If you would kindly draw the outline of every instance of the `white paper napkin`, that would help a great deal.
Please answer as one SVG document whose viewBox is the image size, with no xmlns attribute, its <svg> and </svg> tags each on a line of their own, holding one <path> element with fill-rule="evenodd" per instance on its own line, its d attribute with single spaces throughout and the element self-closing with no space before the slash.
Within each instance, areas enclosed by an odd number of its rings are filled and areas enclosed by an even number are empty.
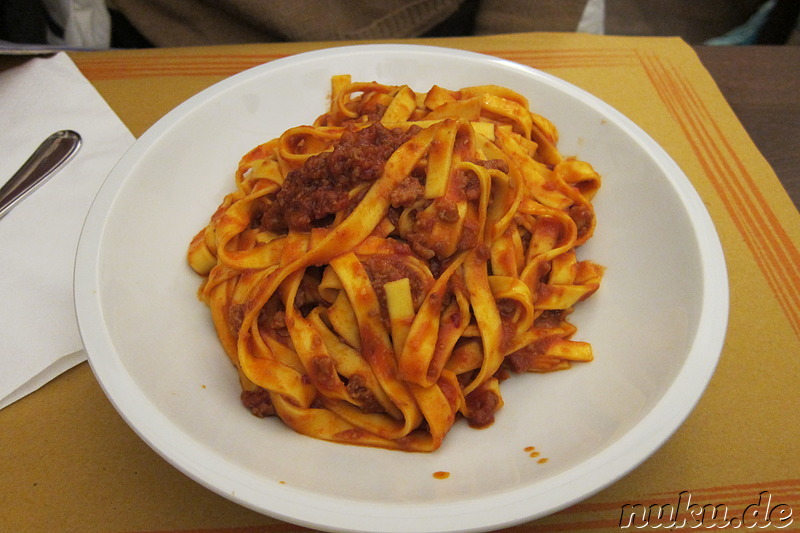
<svg viewBox="0 0 800 533">
<path fill-rule="evenodd" d="M 60 53 L 51 57 L 30 59 L 22 65 L 0 73 L 0 183 L 5 183 L 47 136 L 58 130 L 71 129 L 81 133 L 84 142 L 75 157 L 45 184 L 11 210 L 0 222 L 0 409 L 34 391 L 58 375 L 85 359 L 76 319 L 73 297 L 73 271 L 76 249 L 82 225 L 94 197 L 108 173 L 134 140 L 133 136 L 66 54 Z"/>
</svg>

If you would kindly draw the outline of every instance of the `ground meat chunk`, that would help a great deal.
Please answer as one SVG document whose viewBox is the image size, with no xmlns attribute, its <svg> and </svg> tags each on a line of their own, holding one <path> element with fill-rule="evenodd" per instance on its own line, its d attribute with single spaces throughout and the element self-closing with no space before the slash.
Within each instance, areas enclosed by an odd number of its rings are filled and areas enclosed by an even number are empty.
<svg viewBox="0 0 800 533">
<path fill-rule="evenodd" d="M 383 407 L 372 392 L 366 385 L 364 378 L 360 375 L 354 374 L 349 379 L 346 386 L 347 390 L 354 399 L 362 404 L 362 410 L 367 413 L 380 413 L 385 411 Z"/>
<path fill-rule="evenodd" d="M 494 414 L 498 409 L 500 405 L 500 400 L 493 391 L 482 388 L 478 388 L 465 397 L 468 413 L 468 422 L 471 427 L 482 428 L 492 424 L 494 421 Z"/>
<path fill-rule="evenodd" d="M 251 391 L 247 390 L 243 390 L 241 394 L 241 400 L 244 406 L 250 410 L 252 414 L 260 418 L 274 415 L 275 411 L 268 391 L 262 388 Z"/>
<path fill-rule="evenodd" d="M 529 371 L 535 367 L 536 359 L 544 355 L 556 338 L 552 336 L 548 336 L 539 339 L 524 347 L 506 356 L 503 363 L 515 373 L 520 373 Z"/>
<path fill-rule="evenodd" d="M 348 192 L 359 183 L 375 181 L 381 176 L 385 164 L 393 152 L 420 130 L 417 126 L 406 131 L 399 129 L 387 129 L 380 122 L 363 129 L 345 131 L 332 151 L 320 153 L 307 159 L 302 167 L 289 173 L 275 199 L 267 208 L 261 218 L 261 227 L 267 230 L 278 232 L 287 230 L 308 231 L 318 222 L 348 206 Z"/>
<path fill-rule="evenodd" d="M 420 306 L 429 288 L 416 271 L 406 263 L 401 255 L 389 254 L 374 254 L 360 259 L 369 277 L 378 298 L 382 316 L 388 325 L 389 319 L 385 293 L 383 285 L 389 282 L 405 278 L 409 279 L 412 296 L 415 306 Z"/>
<path fill-rule="evenodd" d="M 320 386 L 326 389 L 334 389 L 340 381 L 333 359 L 327 356 L 321 356 L 313 358 L 310 363 L 313 374 Z"/>
<path fill-rule="evenodd" d="M 499 170 L 504 173 L 509 174 L 510 169 L 506 161 L 499 159 L 493 159 L 489 160 L 482 160 L 476 161 L 476 164 L 488 169 L 492 169 Z"/>
<path fill-rule="evenodd" d="M 390 196 L 390 202 L 393 207 L 410 207 L 422 197 L 424 193 L 424 188 L 420 181 L 414 177 L 410 176 L 404 179 L 392 192 Z"/>
<path fill-rule="evenodd" d="M 564 310 L 544 310 L 539 317 L 536 318 L 534 324 L 536 328 L 545 329 L 550 329 L 559 327 L 564 319 L 566 314 Z"/>
<path fill-rule="evenodd" d="M 460 217 L 457 204 L 452 200 L 445 197 L 438 198 L 434 201 L 434 205 L 436 208 L 438 217 L 442 222 L 449 223 L 455 223 Z"/>
<path fill-rule="evenodd" d="M 479 199 L 481 191 L 480 181 L 477 175 L 472 170 L 459 170 L 454 176 L 459 189 L 463 191 L 464 197 L 469 201 L 475 201 Z"/>
<path fill-rule="evenodd" d="M 576 225 L 578 237 L 583 237 L 591 227 L 594 216 L 592 209 L 588 206 L 584 204 L 578 204 L 571 206 L 568 210 L 568 215 L 572 218 Z"/>
<path fill-rule="evenodd" d="M 229 307 L 228 314 L 228 323 L 231 333 L 238 334 L 240 328 L 243 322 L 244 316 L 244 308 L 242 304 L 233 304 Z"/>
</svg>

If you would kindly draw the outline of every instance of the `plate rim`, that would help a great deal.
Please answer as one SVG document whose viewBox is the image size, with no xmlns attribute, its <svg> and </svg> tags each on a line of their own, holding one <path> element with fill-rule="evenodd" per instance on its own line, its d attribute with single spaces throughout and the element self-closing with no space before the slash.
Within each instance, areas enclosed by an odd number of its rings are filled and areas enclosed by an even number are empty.
<svg viewBox="0 0 800 533">
<path fill-rule="evenodd" d="M 305 526 L 328 530 L 365 531 L 454 531 L 447 523 L 452 517 L 430 521 L 448 510 L 463 516 L 464 511 L 476 519 L 474 527 L 459 527 L 458 531 L 482 531 L 490 528 L 507 527 L 548 515 L 585 499 L 619 480 L 636 468 L 663 445 L 693 411 L 706 389 L 720 358 L 727 331 L 729 308 L 729 284 L 723 249 L 712 219 L 691 181 L 667 152 L 633 121 L 588 91 L 546 72 L 505 59 L 473 51 L 419 44 L 357 44 L 335 46 L 292 55 L 261 64 L 224 79 L 195 94 L 165 114 L 138 138 L 111 171 L 101 187 L 87 215 L 78 245 L 74 281 L 75 304 L 79 327 L 90 366 L 104 392 L 120 415 L 142 440 L 175 468 L 203 486 L 232 501 L 266 515 Z M 98 331 L 91 324 L 106 324 L 99 295 L 100 257 L 105 217 L 111 212 L 115 198 L 140 156 L 174 125 L 200 105 L 246 80 L 285 68 L 297 68 L 302 62 L 353 54 L 367 55 L 384 53 L 425 54 L 435 56 L 453 56 L 496 64 L 544 80 L 556 88 L 590 103 L 646 146 L 648 152 L 665 171 L 682 202 L 699 247 L 703 281 L 700 317 L 686 360 L 670 385 L 646 416 L 625 433 L 626 440 L 614 442 L 573 469 L 556 475 L 560 488 L 573 487 L 581 475 L 583 489 L 573 491 L 571 498 L 555 497 L 546 510 L 531 514 L 519 508 L 528 490 L 528 485 L 495 494 L 490 499 L 492 512 L 502 506 L 507 519 L 484 519 L 488 511 L 472 500 L 431 504 L 426 511 L 409 518 L 406 504 L 361 502 L 364 516 L 336 512 L 335 506 L 342 499 L 333 497 L 325 512 L 316 507 L 315 519 L 303 518 L 305 509 L 299 499 L 312 493 L 316 500 L 330 497 L 283 484 L 268 496 L 284 503 L 280 510 L 258 504 L 232 480 L 220 479 L 219 473 L 186 457 L 163 442 L 163 435 L 151 428 L 146 418 L 131 412 L 123 392 L 138 392 L 118 358 L 107 330 Z M 645 451 L 633 459 L 622 450 L 643 442 Z M 152 416 L 159 411 L 142 392 L 137 401 L 147 403 Z M 691 384 L 691 395 L 675 389 L 678 382 Z M 599 474 L 610 465 L 618 466 L 616 475 Z M 700 331 L 712 331 L 713 335 L 698 340 Z M 381 522 L 389 519 L 401 521 L 393 524 Z M 103 352 L 110 347 L 112 358 Z M 684 408 L 674 410 L 676 402 Z M 663 424 L 665 416 L 671 423 Z M 631 442 L 630 435 L 639 437 Z"/>
</svg>

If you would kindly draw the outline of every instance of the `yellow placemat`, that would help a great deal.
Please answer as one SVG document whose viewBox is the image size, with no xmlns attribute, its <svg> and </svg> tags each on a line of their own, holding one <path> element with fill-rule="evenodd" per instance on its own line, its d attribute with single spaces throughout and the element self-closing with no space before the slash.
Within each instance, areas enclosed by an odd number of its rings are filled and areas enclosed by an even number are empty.
<svg viewBox="0 0 800 533">
<path fill-rule="evenodd" d="M 783 531 L 800 528 L 800 404 L 796 397 L 800 374 L 796 362 L 800 348 L 800 217 L 775 175 L 747 135 L 692 49 L 679 39 L 601 37 L 571 34 L 518 34 L 505 36 L 405 41 L 467 49 L 507 58 L 551 73 L 593 93 L 628 116 L 658 141 L 685 171 L 703 199 L 718 229 L 728 264 L 731 292 L 729 331 L 718 369 L 698 407 L 665 445 L 631 474 L 589 499 L 553 515 L 509 531 L 619 531 L 621 526 L 652 528 L 659 520 L 635 521 L 651 506 L 672 505 L 681 509 L 686 531 L 715 526 L 784 526 Z M 144 444 L 113 410 L 85 363 L 0 414 L 0 531 L 186 531 L 240 533 L 305 530 L 252 512 L 213 494 L 174 469 Z M 177 104 L 216 81 L 266 61 L 315 48 L 353 43 L 301 43 L 71 54 L 76 63 L 136 136 Z"/>
</svg>

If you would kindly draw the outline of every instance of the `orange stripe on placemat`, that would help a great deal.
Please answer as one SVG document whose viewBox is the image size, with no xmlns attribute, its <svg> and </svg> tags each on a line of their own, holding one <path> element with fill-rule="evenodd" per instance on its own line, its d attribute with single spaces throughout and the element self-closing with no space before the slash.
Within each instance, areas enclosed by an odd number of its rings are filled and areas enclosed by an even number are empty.
<svg viewBox="0 0 800 533">
<path fill-rule="evenodd" d="M 701 493 L 705 495 L 720 496 L 733 493 L 750 493 L 754 491 L 759 492 L 762 490 L 800 491 L 800 479 L 789 479 L 787 480 L 775 480 L 767 482 L 758 482 L 701 488 L 694 491 L 699 494 Z M 648 494 L 647 497 L 669 496 L 674 493 L 666 492 Z"/>
<path fill-rule="evenodd" d="M 500 530 L 498 531 L 518 533 L 542 533 L 572 531 L 578 531 L 598 529 L 617 529 L 619 526 L 619 516 L 609 519 L 579 521 L 559 523 L 545 522 L 533 522 L 516 526 L 512 528 Z"/>
<path fill-rule="evenodd" d="M 273 53 L 239 54 L 187 54 L 163 56 L 153 55 L 143 55 L 109 58 L 77 58 L 76 62 L 88 78 L 98 80 L 174 76 L 229 76 L 258 65 L 290 55 Z M 541 69 L 574 68 L 606 68 L 638 64 L 638 58 L 635 52 L 623 49 L 617 50 L 585 50 L 579 49 L 557 50 L 488 50 L 481 53 L 524 64 Z"/>
<path fill-rule="evenodd" d="M 561 68 L 602 68 L 638 65 L 639 60 L 635 51 L 627 49 L 609 49 L 605 50 L 577 49 L 545 49 L 531 50 L 527 49 L 509 50 L 482 50 L 481 53 L 524 64 L 535 68 L 549 70 Z"/>
<path fill-rule="evenodd" d="M 136 56 L 109 58 L 76 58 L 75 62 L 87 78 L 94 80 L 123 79 L 152 77 L 175 76 L 229 76 L 245 70 L 286 56 L 288 54 L 266 54 L 202 55 L 188 54 L 164 56 Z"/>
<path fill-rule="evenodd" d="M 629 60 L 638 65 L 638 53 L 635 49 L 623 48 L 595 49 L 589 48 L 541 49 L 534 49 L 521 48 L 517 49 L 486 49 L 480 50 L 480 53 L 498 56 L 511 57 L 538 57 L 544 59 L 550 59 L 559 58 L 563 59 L 574 58 L 584 58 L 597 59 L 612 58 Z"/>
<path fill-rule="evenodd" d="M 686 135 L 700 163 L 723 203 L 796 334 L 800 337 L 800 286 L 796 283 L 800 276 L 800 253 L 780 223 L 734 148 L 726 138 L 718 124 L 693 87 L 679 69 L 655 56 L 642 54 L 642 64 L 653 85 L 670 112 Z"/>
<path fill-rule="evenodd" d="M 317 531 L 301 526 L 275 520 L 275 523 L 259 526 L 220 527 L 193 529 L 178 529 L 160 530 L 138 531 L 135 533 L 305 533 Z"/>
<path fill-rule="evenodd" d="M 660 504 L 675 500 L 682 491 L 690 492 L 694 500 L 702 500 L 706 502 L 713 500 L 721 500 L 725 503 L 736 503 L 749 502 L 762 491 L 768 491 L 781 497 L 787 503 L 800 505 L 800 479 L 778 480 L 721 486 L 694 488 L 684 487 L 679 490 L 646 494 L 638 497 L 638 501 L 626 500 L 598 502 L 584 502 L 573 505 L 552 516 L 565 516 L 574 514 L 595 513 L 601 513 L 611 511 L 619 511 L 623 505 L 630 505 L 637 503 L 648 505 L 653 504 Z"/>
<path fill-rule="evenodd" d="M 617 528 L 619 523 L 619 515 L 612 518 L 600 520 L 592 520 L 563 523 L 552 523 L 542 524 L 533 522 L 498 531 L 505 531 L 517 533 L 531 533 L 586 530 L 610 528 Z M 135 533 L 304 533 L 317 531 L 283 522 L 269 525 L 227 528 L 164 530 L 143 531 Z"/>
</svg>

